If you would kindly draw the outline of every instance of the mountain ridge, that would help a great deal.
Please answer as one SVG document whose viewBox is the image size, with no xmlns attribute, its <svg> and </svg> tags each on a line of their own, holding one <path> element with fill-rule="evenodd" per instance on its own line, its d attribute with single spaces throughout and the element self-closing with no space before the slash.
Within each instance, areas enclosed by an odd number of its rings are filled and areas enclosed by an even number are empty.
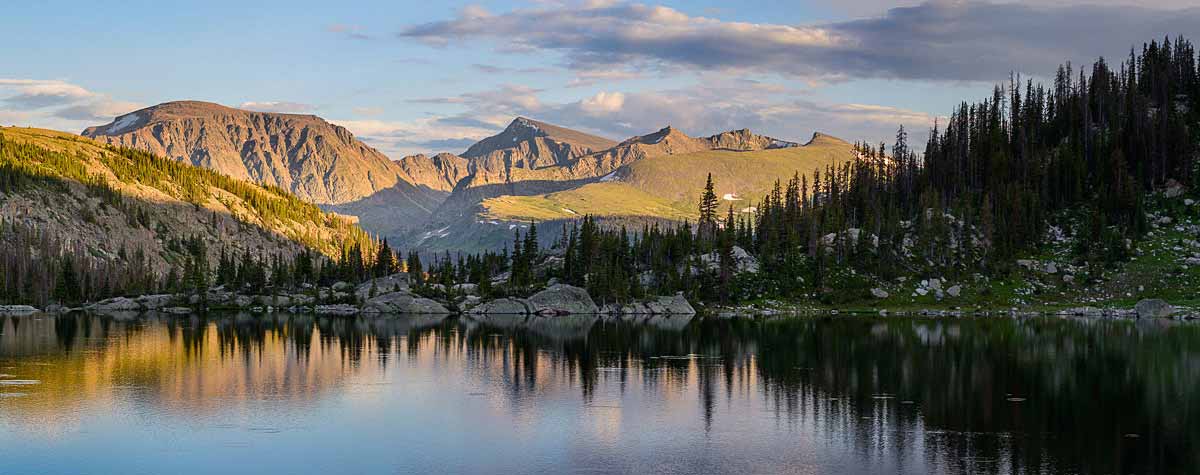
<svg viewBox="0 0 1200 475">
<path fill-rule="evenodd" d="M 303 199 L 320 204 L 338 204 L 352 201 L 394 186 L 402 173 L 385 155 L 355 138 L 349 130 L 310 114 L 290 114 L 249 111 L 201 101 L 173 101 L 145 108 L 119 116 L 110 123 L 85 129 L 81 135 L 113 145 L 131 147 L 194 165 L 207 167 L 236 178 L 285 188 Z"/>
<path fill-rule="evenodd" d="M 111 123 L 87 128 L 82 134 L 112 145 L 130 147 L 222 172 L 236 178 L 279 187 L 329 210 L 358 217 L 363 228 L 401 243 L 424 245 L 427 240 L 413 238 L 456 222 L 476 222 L 475 216 L 497 215 L 483 203 L 502 197 L 531 197 L 574 190 L 607 177 L 626 165 L 666 155 L 683 157 L 717 151 L 740 153 L 804 147 L 798 143 L 760 135 L 744 127 L 695 138 L 670 125 L 653 132 L 617 141 L 522 116 L 515 117 L 503 130 L 470 146 L 462 155 L 447 153 L 409 155 L 394 160 L 356 138 L 349 130 L 314 115 L 254 112 L 201 101 L 171 101 L 118 116 Z M 817 131 L 805 146 L 827 142 L 849 147 L 845 142 Z M 687 213 L 686 209 L 649 215 L 674 219 Z"/>
<path fill-rule="evenodd" d="M 323 211 L 283 191 L 240 180 L 208 170 L 131 149 L 119 149 L 80 136 L 44 129 L 0 127 L 0 175 L 8 178 L 0 181 L 0 220 L 43 229 L 101 261 L 122 260 L 124 251 L 143 251 L 149 268 L 160 276 L 178 266 L 181 253 L 170 243 L 194 239 L 209 243 L 207 257 L 214 262 L 222 248 L 237 253 L 292 256 L 305 247 L 335 257 L 343 244 L 369 241 L 369 237 L 354 225 L 355 219 Z"/>
</svg>

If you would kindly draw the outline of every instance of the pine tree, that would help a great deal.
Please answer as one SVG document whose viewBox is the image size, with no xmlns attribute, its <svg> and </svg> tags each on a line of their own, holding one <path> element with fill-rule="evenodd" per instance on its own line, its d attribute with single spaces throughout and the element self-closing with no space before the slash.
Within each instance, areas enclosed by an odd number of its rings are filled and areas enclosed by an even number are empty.
<svg viewBox="0 0 1200 475">
<path fill-rule="evenodd" d="M 717 214 L 718 204 L 711 173 L 708 173 L 704 191 L 699 206 L 699 210 L 698 231 L 702 240 L 711 239 L 714 234 L 717 227 Z"/>
<path fill-rule="evenodd" d="M 407 262 L 408 275 L 414 286 L 422 286 L 425 282 L 425 276 L 419 253 L 415 251 L 410 251 Z"/>
<path fill-rule="evenodd" d="M 81 300 L 82 296 L 79 279 L 73 260 L 68 256 L 64 256 L 61 260 L 59 272 L 56 281 L 56 285 L 54 291 L 54 297 L 58 300 L 60 304 L 72 304 L 77 303 Z"/>
<path fill-rule="evenodd" d="M 395 271 L 395 259 L 393 251 L 389 246 L 386 237 L 382 242 L 380 246 L 374 262 L 373 273 L 373 277 L 381 277 L 393 274 Z"/>
</svg>

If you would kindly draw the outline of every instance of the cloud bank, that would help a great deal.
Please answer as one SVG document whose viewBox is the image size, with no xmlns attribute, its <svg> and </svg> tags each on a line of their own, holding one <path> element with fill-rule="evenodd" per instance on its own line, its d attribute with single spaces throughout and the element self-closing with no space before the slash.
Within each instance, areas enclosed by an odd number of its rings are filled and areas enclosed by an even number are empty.
<svg viewBox="0 0 1200 475">
<path fill-rule="evenodd" d="M 601 91 L 576 101 L 548 102 L 539 97 L 540 90 L 510 85 L 455 96 L 420 99 L 412 102 L 431 104 L 457 104 L 465 109 L 460 113 L 429 117 L 411 121 L 349 120 L 335 121 L 394 158 L 419 152 L 444 151 L 460 153 L 473 142 L 497 132 L 516 116 L 525 116 L 618 140 L 655 131 L 669 124 L 695 136 L 708 135 L 728 130 L 746 128 L 782 139 L 805 142 L 815 130 L 849 139 L 893 137 L 899 125 L 904 124 L 911 130 L 915 142 L 923 141 L 922 134 L 936 120 L 933 115 L 884 105 L 831 103 L 808 97 L 802 92 L 779 85 L 749 80 L 710 77 L 695 85 L 663 91 Z"/>
<path fill-rule="evenodd" d="M 406 26 L 397 35 L 439 47 L 478 39 L 497 43 L 497 49 L 508 52 L 556 52 L 562 54 L 570 68 L 581 71 L 684 68 L 691 70 L 745 71 L 811 79 L 883 78 L 890 79 L 995 81 L 1014 71 L 1047 75 L 1063 60 L 1087 61 L 1101 55 L 1127 51 L 1132 46 L 1164 33 L 1200 36 L 1200 8 L 1166 9 L 1129 6 L 1071 4 L 1054 6 L 955 0 L 936 0 L 914 6 L 895 8 L 878 17 L 810 25 L 756 24 L 693 16 L 667 7 L 625 3 L 535 8 L 494 14 L 475 6 L 461 10 L 454 19 Z"/>
<path fill-rule="evenodd" d="M 81 86 L 60 80 L 0 78 L 0 117 L 6 122 L 25 124 L 37 124 L 63 128 L 76 127 L 81 123 L 107 122 L 114 117 L 139 108 L 137 103 L 115 100 L 106 95 L 91 91 Z"/>
</svg>

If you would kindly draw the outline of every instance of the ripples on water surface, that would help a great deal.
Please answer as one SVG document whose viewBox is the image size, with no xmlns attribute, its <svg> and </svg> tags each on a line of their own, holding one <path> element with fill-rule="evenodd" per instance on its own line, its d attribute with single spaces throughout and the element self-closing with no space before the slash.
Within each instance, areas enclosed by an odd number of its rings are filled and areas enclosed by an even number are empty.
<svg viewBox="0 0 1200 475">
<path fill-rule="evenodd" d="M 871 473 L 1156 473 L 1197 471 L 1200 466 L 1200 326 L 1143 322 L 1040 319 L 919 319 L 850 317 L 737 320 L 659 318 L 637 322 L 579 317 L 439 318 L 408 316 L 368 319 L 244 315 L 121 319 L 93 316 L 0 318 L 0 473 Z"/>
</svg>

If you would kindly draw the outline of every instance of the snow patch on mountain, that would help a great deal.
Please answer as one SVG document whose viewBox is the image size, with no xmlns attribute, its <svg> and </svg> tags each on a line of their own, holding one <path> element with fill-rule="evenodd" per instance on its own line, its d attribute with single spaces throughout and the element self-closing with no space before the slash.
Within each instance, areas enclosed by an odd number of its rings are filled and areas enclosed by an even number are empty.
<svg viewBox="0 0 1200 475">
<path fill-rule="evenodd" d="M 605 175 L 598 180 L 600 182 L 611 182 L 616 181 L 620 178 L 618 175 L 619 170 Z"/>
<path fill-rule="evenodd" d="M 120 134 L 135 127 L 140 120 L 140 116 L 134 112 L 120 117 L 112 124 L 108 127 L 106 133 L 109 134 Z"/>
</svg>

